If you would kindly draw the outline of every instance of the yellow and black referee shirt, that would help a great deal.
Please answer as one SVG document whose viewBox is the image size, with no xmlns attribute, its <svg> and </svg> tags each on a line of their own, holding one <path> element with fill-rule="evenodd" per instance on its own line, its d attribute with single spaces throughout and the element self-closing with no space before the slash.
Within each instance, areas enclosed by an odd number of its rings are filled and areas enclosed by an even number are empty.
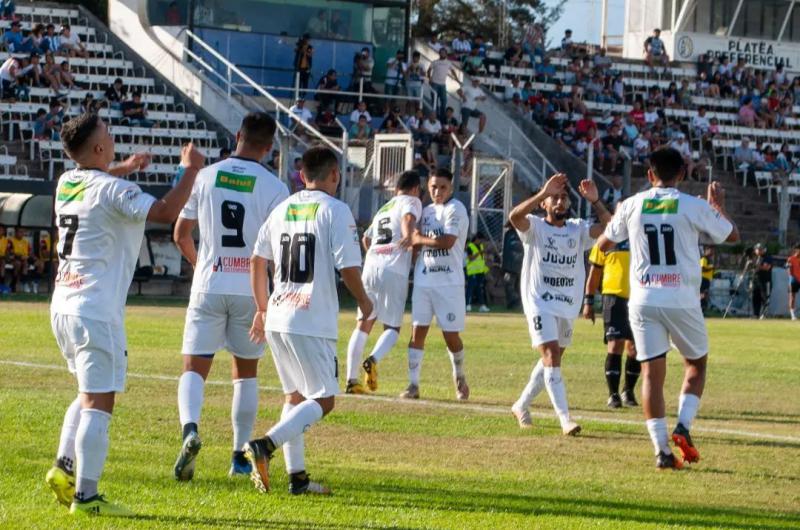
<svg viewBox="0 0 800 530">
<path fill-rule="evenodd" d="M 603 295 L 614 295 L 623 298 L 629 298 L 630 294 L 629 270 L 630 264 L 630 250 L 629 243 L 627 240 L 617 244 L 613 249 L 606 252 L 601 251 L 597 245 L 592 246 L 589 258 L 589 263 L 603 268 L 601 291 Z"/>
</svg>

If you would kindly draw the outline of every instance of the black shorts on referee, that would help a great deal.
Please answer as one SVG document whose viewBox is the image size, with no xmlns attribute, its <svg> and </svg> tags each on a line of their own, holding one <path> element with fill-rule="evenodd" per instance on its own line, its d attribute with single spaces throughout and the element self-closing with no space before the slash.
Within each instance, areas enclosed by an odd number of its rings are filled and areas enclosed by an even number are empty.
<svg viewBox="0 0 800 530">
<path fill-rule="evenodd" d="M 602 306 L 604 326 L 604 343 L 608 343 L 609 340 L 633 340 L 633 336 L 629 321 L 628 308 L 628 299 L 612 295 L 602 295 Z"/>
</svg>

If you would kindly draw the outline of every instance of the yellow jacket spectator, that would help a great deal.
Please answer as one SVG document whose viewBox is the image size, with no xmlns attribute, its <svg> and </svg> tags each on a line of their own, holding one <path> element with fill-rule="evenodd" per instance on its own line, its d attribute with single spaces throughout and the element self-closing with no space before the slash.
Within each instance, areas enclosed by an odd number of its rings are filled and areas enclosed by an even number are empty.
<svg viewBox="0 0 800 530">
<path fill-rule="evenodd" d="M 488 312 L 489 308 L 486 304 L 486 276 L 489 271 L 486 261 L 485 252 L 484 238 L 482 234 L 478 233 L 467 243 L 466 264 L 467 287 L 466 298 L 466 310 L 471 312 L 473 300 L 480 305 L 479 312 Z"/>
</svg>

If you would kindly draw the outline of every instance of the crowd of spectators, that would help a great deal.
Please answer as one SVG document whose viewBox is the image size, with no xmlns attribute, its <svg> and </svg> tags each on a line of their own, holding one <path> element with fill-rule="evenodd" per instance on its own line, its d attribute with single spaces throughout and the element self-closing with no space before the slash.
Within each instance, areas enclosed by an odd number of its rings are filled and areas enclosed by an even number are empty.
<svg viewBox="0 0 800 530">
<path fill-rule="evenodd" d="M 50 238 L 48 233 L 43 231 L 38 234 L 38 244 L 34 244 L 34 239 L 30 237 L 25 229 L 17 227 L 10 230 L 0 225 L 0 294 L 6 294 L 20 292 L 37 294 L 39 290 L 39 280 L 46 280 L 52 269 L 52 262 L 57 258 L 51 254 Z"/>
</svg>

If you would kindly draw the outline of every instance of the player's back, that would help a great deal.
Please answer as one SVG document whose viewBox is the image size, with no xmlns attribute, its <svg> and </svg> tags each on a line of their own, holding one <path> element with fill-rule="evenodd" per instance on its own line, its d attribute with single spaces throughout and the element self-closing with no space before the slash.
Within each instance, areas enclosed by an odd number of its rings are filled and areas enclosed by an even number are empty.
<svg viewBox="0 0 800 530">
<path fill-rule="evenodd" d="M 437 238 L 443 235 L 455 235 L 457 239 L 454 245 L 449 249 L 438 249 L 423 247 L 417 259 L 414 276 L 415 285 L 429 287 L 457 285 L 464 285 L 464 251 L 469 229 L 469 218 L 465 206 L 458 199 L 452 198 L 443 204 L 429 204 L 423 209 L 420 224 L 420 230 L 425 237 Z"/>
<path fill-rule="evenodd" d="M 403 236 L 402 232 L 403 220 L 406 214 L 412 214 L 419 223 L 421 216 L 422 206 L 419 198 L 409 195 L 397 195 L 378 210 L 367 232 L 372 241 L 365 258 L 364 268 L 382 272 L 387 271 L 405 276 L 409 273 L 412 255 L 410 251 L 399 247 L 398 243 Z"/>
<path fill-rule="evenodd" d="M 258 248 L 268 246 L 267 252 L 275 264 L 274 281 L 275 287 L 269 301 L 266 330 L 285 332 L 334 339 L 338 339 L 338 300 L 335 269 L 361 266 L 361 254 L 355 222 L 348 206 L 323 191 L 315 190 L 304 190 L 289 197 L 273 210 L 259 236 Z"/>
<path fill-rule="evenodd" d="M 58 248 L 59 264 L 51 306 L 51 312 L 110 322 L 121 322 L 128 289 L 132 279 L 144 232 L 146 217 L 155 199 L 144 193 L 134 184 L 100 171 L 75 169 L 64 173 L 60 178 L 57 186 L 55 206 L 56 222 L 58 226 Z"/>
<path fill-rule="evenodd" d="M 250 296 L 249 263 L 259 230 L 273 209 L 288 196 L 288 189 L 279 179 L 257 161 L 232 156 L 199 171 L 191 196 L 180 216 L 198 220 L 200 238 L 197 261 L 191 292 Z"/>
</svg>

